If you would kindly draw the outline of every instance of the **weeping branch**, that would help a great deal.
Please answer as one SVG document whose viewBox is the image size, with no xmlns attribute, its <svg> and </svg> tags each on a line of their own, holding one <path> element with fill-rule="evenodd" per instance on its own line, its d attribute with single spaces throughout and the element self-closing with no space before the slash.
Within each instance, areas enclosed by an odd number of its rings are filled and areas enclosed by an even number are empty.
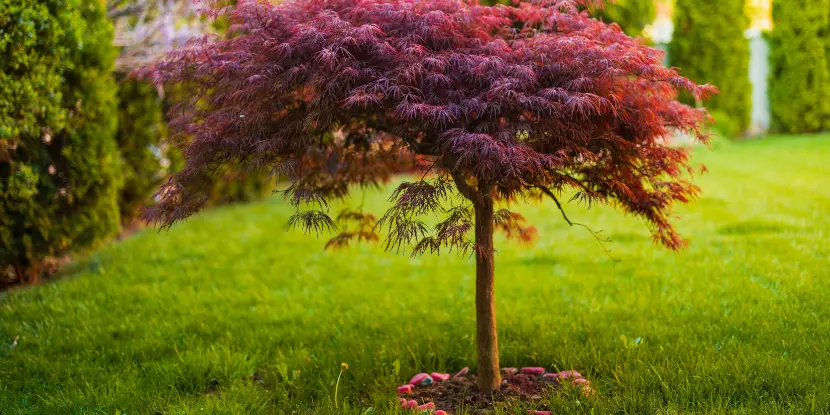
<svg viewBox="0 0 830 415">
<path fill-rule="evenodd" d="M 620 262 L 620 260 L 613 257 L 609 249 L 604 245 L 611 240 L 602 236 L 600 231 L 595 231 L 586 225 L 576 222 L 571 221 L 568 217 L 561 203 L 553 192 L 547 187 L 539 185 L 533 185 L 526 188 L 531 189 L 537 189 L 539 190 L 553 200 L 568 225 L 574 227 L 574 226 L 584 228 L 591 234 L 601 247 L 607 256 L 614 262 Z"/>
</svg>

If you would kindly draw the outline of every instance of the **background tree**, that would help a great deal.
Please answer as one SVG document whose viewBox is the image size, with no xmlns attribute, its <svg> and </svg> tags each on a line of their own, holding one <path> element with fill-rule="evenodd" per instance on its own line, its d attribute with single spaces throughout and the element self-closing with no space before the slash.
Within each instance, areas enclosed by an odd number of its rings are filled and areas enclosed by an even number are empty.
<svg viewBox="0 0 830 415">
<path fill-rule="evenodd" d="M 830 58 L 827 54 L 830 37 L 830 0 L 795 0 L 773 2 L 774 29 L 769 36 L 771 49 L 770 61 L 771 67 L 770 98 L 775 128 L 791 133 L 817 132 L 823 129 L 830 129 Z"/>
<path fill-rule="evenodd" d="M 720 89 L 720 94 L 707 103 L 707 107 L 720 123 L 735 125 L 738 131 L 743 132 L 749 127 L 751 112 L 751 84 L 748 76 L 750 55 L 748 42 L 743 35 L 749 24 L 744 0 L 676 0 L 674 14 L 674 30 L 673 39 L 669 46 L 669 54 L 672 66 L 682 68 L 682 74 L 695 82 L 716 84 Z M 688 103 L 694 102 L 690 96 L 683 100 Z"/>
<path fill-rule="evenodd" d="M 413 255 L 444 250 L 472 250 L 475 256 L 478 384 L 483 390 L 500 387 L 494 294 L 494 231 L 499 228 L 512 237 L 528 240 L 535 234 L 521 216 L 496 205 L 531 198 L 549 198 L 562 210 L 561 196 L 567 192 L 583 204 L 608 203 L 647 221 L 656 241 L 676 250 L 684 244 L 669 221 L 671 204 L 690 200 L 699 190 L 687 180 L 692 171 L 686 149 L 664 145 L 663 138 L 676 128 L 703 140 L 707 113 L 676 102 L 679 88 L 703 98 L 715 88 L 697 85 L 661 65 L 662 54 L 577 11 L 589 3 L 558 0 L 512 7 L 475 6 L 456 0 L 300 0 L 277 5 L 251 0 L 242 0 L 228 12 L 233 35 L 226 39 L 201 38 L 140 73 L 160 83 L 191 85 L 193 91 L 177 109 L 171 126 L 184 146 L 185 167 L 159 189 L 159 202 L 146 213 L 166 227 L 197 212 L 205 204 L 207 191 L 224 165 L 238 164 L 291 178 L 284 193 L 298 209 L 288 224 L 316 233 L 338 227 L 328 213 L 329 200 L 346 197 L 354 186 L 375 186 L 391 178 L 390 162 L 405 150 L 429 162 L 421 178 L 400 184 L 391 195 L 392 205 L 379 220 L 364 212 L 341 212 L 342 229 L 327 246 L 341 246 L 356 240 L 375 240 L 382 229 L 387 250 L 411 249 Z M 439 215 L 436 226 L 425 225 L 426 215 Z"/>
<path fill-rule="evenodd" d="M 112 46 L 112 28 L 102 2 L 93 0 L 49 0 L 34 2 L 23 0 L 4 0 L 0 5 L 0 94 L 3 98 L 0 104 L 0 219 L 0 264 L 13 266 L 18 279 L 37 280 L 39 262 L 46 256 L 61 254 L 72 248 L 88 246 L 119 229 L 117 194 L 121 184 L 118 153 L 114 137 L 117 120 L 114 80 L 110 77 L 117 51 Z"/>
</svg>

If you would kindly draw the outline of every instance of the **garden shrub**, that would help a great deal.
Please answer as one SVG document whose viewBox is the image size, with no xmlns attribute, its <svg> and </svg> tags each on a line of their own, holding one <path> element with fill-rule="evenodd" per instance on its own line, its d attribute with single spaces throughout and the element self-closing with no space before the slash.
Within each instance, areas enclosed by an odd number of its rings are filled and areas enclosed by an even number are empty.
<svg viewBox="0 0 830 415">
<path fill-rule="evenodd" d="M 724 112 L 715 110 L 710 115 L 714 118 L 715 122 L 712 127 L 715 132 L 724 137 L 731 138 L 738 137 L 742 132 L 741 127 L 734 119 Z"/>
<path fill-rule="evenodd" d="M 770 61 L 771 67 L 770 96 L 774 127 L 785 132 L 794 133 L 814 132 L 830 128 L 830 58 L 828 54 L 830 42 L 830 0 L 780 0 L 773 3 L 774 31 L 769 35 L 771 54 Z"/>
<path fill-rule="evenodd" d="M 233 203 L 248 202 L 259 200 L 270 193 L 273 188 L 273 183 L 266 174 L 259 172 L 250 172 L 240 168 L 226 168 L 221 174 L 221 178 L 213 183 L 209 195 L 208 206 L 215 206 Z"/>
<path fill-rule="evenodd" d="M 749 24 L 743 0 L 677 0 L 674 19 L 675 29 L 669 52 L 672 66 L 679 67 L 683 75 L 698 83 L 706 83 L 716 85 L 721 92 L 705 105 L 711 110 L 720 112 L 728 116 L 738 127 L 739 131 L 745 131 L 749 126 L 751 110 L 751 85 L 748 74 L 750 53 L 748 40 L 743 35 Z M 688 95 L 684 100 L 688 103 L 694 102 Z"/>
<path fill-rule="evenodd" d="M 654 22 L 657 12 L 654 0 L 617 0 L 616 3 L 606 2 L 604 7 L 593 13 L 594 16 L 601 19 L 606 22 L 613 22 L 618 24 L 623 30 L 623 31 L 631 36 L 639 36 L 643 31 L 646 26 Z"/>
<path fill-rule="evenodd" d="M 119 196 L 119 205 L 123 223 L 129 223 L 140 208 L 145 206 L 156 189 L 170 169 L 171 157 L 179 158 L 170 154 L 163 142 L 167 136 L 163 102 L 155 87 L 146 82 L 129 79 L 123 79 L 119 84 L 118 96 L 119 102 L 119 128 L 116 136 L 122 159 L 122 171 L 124 178 L 124 185 Z"/>
<path fill-rule="evenodd" d="M 90 0 L 4 0 L 0 5 L 0 97 L 0 187 L 0 264 L 13 266 L 18 279 L 37 280 L 39 262 L 45 257 L 64 253 L 71 249 L 88 246 L 117 231 L 119 227 L 117 197 L 121 182 L 119 157 L 114 136 L 117 120 L 116 86 L 111 75 L 116 54 L 112 44 L 113 32 L 103 2 Z"/>
</svg>

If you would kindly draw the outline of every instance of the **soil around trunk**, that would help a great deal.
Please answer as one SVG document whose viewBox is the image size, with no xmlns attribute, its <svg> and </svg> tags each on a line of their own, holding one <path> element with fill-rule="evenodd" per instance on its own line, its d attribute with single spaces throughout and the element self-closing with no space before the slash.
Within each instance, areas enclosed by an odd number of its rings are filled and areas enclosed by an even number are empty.
<svg viewBox="0 0 830 415">
<path fill-rule="evenodd" d="M 539 410 L 531 413 L 545 414 L 547 398 L 552 394 L 562 390 L 565 385 L 573 385 L 581 389 L 584 396 L 593 394 L 590 383 L 575 372 L 562 372 L 565 376 L 522 373 L 505 374 L 500 387 L 497 391 L 482 390 L 478 388 L 476 376 L 455 377 L 445 381 L 437 381 L 425 386 L 414 386 L 411 393 L 400 395 L 399 399 L 403 406 L 406 401 L 415 400 L 419 405 L 433 402 L 435 410 L 443 410 L 450 414 L 465 412 L 476 415 L 481 415 L 490 413 L 496 405 L 508 405 L 515 403 L 528 404 Z M 578 375 L 572 377 L 571 373 Z"/>
</svg>

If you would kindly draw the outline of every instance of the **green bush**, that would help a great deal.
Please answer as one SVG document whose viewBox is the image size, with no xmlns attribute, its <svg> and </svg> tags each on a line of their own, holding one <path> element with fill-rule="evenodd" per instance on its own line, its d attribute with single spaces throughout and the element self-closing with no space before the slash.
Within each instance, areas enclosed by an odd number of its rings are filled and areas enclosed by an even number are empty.
<svg viewBox="0 0 830 415">
<path fill-rule="evenodd" d="M 131 222 L 140 209 L 145 206 L 156 189 L 170 169 L 171 163 L 179 158 L 167 150 L 163 143 L 167 136 L 166 123 L 164 115 L 163 101 L 154 86 L 146 82 L 129 79 L 123 79 L 119 84 L 118 94 L 119 106 L 119 127 L 116 137 L 122 158 L 122 171 L 124 178 L 124 185 L 119 196 L 119 204 L 123 224 Z"/>
<path fill-rule="evenodd" d="M 827 64 L 829 69 L 830 67 L 830 27 L 826 27 L 825 36 L 824 35 L 825 45 L 825 56 L 827 60 Z M 828 14 L 830 14 L 830 10 L 828 10 Z"/>
<path fill-rule="evenodd" d="M 117 197 L 121 182 L 119 157 L 114 137 L 117 121 L 115 85 L 111 75 L 116 54 L 112 46 L 113 28 L 107 17 L 104 2 L 89 0 L 5 0 L 0 3 L 0 97 L 0 192 L 0 264 L 13 266 L 19 279 L 37 279 L 39 264 L 44 257 L 61 254 L 71 249 L 89 246 L 119 229 Z"/>
<path fill-rule="evenodd" d="M 791 133 L 814 132 L 830 128 L 830 55 L 830 0 L 778 0 L 773 3 L 774 30 L 770 35 L 771 59 L 770 99 L 775 128 Z"/>
<path fill-rule="evenodd" d="M 721 93 L 706 102 L 706 107 L 712 111 L 718 111 L 724 114 L 738 126 L 738 130 L 742 132 L 748 128 L 751 111 L 751 84 L 749 78 L 749 42 L 743 35 L 749 24 L 749 20 L 745 12 L 745 0 L 676 0 L 674 21 L 675 29 L 669 52 L 672 66 L 679 67 L 683 75 L 698 83 L 706 83 L 716 85 Z M 686 103 L 693 103 L 692 97 L 684 97 Z"/>
<path fill-rule="evenodd" d="M 645 27 L 655 21 L 657 12 L 654 0 L 617 0 L 616 3 L 606 2 L 604 8 L 594 13 L 595 17 L 599 18 L 606 22 L 615 22 L 622 28 L 624 32 L 631 36 L 639 36 Z"/>
<path fill-rule="evenodd" d="M 214 184 L 209 194 L 208 206 L 216 206 L 225 204 L 254 201 L 259 200 L 270 193 L 273 188 L 273 182 L 268 180 L 266 175 L 259 173 L 251 173 L 241 169 L 227 169 Z"/>
<path fill-rule="evenodd" d="M 712 128 L 716 133 L 724 137 L 731 138 L 737 137 L 743 132 L 740 125 L 726 113 L 715 110 L 717 111 L 712 111 L 710 115 L 714 118 L 715 122 Z"/>
</svg>

